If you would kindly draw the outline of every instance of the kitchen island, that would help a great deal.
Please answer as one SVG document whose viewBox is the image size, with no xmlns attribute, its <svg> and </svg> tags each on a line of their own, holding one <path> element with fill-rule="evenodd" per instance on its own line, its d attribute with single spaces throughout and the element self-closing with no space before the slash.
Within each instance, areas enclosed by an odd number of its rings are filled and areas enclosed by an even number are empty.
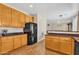
<svg viewBox="0 0 79 59">
<path fill-rule="evenodd" d="M 48 31 L 48 34 L 46 35 L 45 42 L 45 46 L 46 48 L 60 53 L 72 55 L 76 54 L 76 52 L 79 52 L 79 51 L 75 51 L 79 49 L 76 49 L 75 44 L 75 42 L 79 42 L 79 32 L 68 32 L 64 31 L 66 32 L 56 31 Z M 78 47 L 78 46 L 77 45 L 77 47 Z"/>
</svg>

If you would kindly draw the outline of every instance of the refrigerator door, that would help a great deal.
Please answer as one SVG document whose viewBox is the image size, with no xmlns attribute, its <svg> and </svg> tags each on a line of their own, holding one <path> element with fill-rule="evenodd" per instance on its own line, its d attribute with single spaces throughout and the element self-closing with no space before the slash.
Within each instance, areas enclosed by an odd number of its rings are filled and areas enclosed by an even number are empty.
<svg viewBox="0 0 79 59">
<path fill-rule="evenodd" d="M 25 26 L 25 31 L 28 35 L 28 45 L 29 45 L 33 44 L 37 42 L 37 24 L 33 23 L 27 23 Z"/>
</svg>

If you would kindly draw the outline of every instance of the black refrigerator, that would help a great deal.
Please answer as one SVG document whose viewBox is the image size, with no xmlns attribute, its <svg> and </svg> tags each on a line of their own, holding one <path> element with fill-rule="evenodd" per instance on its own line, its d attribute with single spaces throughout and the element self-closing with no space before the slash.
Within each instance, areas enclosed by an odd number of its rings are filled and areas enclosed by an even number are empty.
<svg viewBox="0 0 79 59">
<path fill-rule="evenodd" d="M 24 33 L 26 33 L 28 37 L 26 38 L 28 38 L 27 43 L 29 45 L 31 45 L 37 42 L 37 25 L 38 24 L 34 23 L 29 22 L 31 23 L 26 23 L 24 29 Z"/>
</svg>

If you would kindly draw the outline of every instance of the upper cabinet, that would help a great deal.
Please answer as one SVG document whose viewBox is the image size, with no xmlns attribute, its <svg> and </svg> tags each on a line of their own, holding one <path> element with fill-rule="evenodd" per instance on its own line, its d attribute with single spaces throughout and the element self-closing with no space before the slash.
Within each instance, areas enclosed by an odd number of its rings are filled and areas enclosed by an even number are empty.
<svg viewBox="0 0 79 59">
<path fill-rule="evenodd" d="M 29 17 L 30 16 L 26 15 L 26 19 L 25 22 L 28 23 L 29 21 Z"/>
<path fill-rule="evenodd" d="M 18 27 L 19 19 L 18 11 L 14 9 L 12 9 L 12 26 L 14 27 Z"/>
<path fill-rule="evenodd" d="M 1 15 L 2 11 L 1 13 L 2 7 L 0 3 L 0 27 L 1 25 Z"/>
<path fill-rule="evenodd" d="M 32 22 L 33 22 L 33 16 L 29 16 L 29 21 Z"/>
<path fill-rule="evenodd" d="M 10 26 L 11 24 L 11 8 L 8 7 L 4 5 L 0 4 L 0 22 L 1 20 L 0 24 L 3 26 Z"/>
<path fill-rule="evenodd" d="M 9 7 L 2 4 L 0 4 L 0 26 L 9 27 L 23 28 L 25 24 L 25 23 L 32 22 L 33 22 L 33 17 L 25 14 L 19 11 Z"/>
<path fill-rule="evenodd" d="M 25 20 L 26 23 L 30 22 L 34 22 L 34 17 L 32 16 L 26 16 L 26 22 Z"/>
</svg>

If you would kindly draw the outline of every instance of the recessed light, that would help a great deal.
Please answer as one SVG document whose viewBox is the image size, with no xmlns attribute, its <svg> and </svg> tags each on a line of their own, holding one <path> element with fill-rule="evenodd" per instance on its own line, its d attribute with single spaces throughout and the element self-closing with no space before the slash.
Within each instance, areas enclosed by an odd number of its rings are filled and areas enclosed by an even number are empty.
<svg viewBox="0 0 79 59">
<path fill-rule="evenodd" d="M 59 15 L 59 17 L 62 17 L 64 15 Z"/>
<path fill-rule="evenodd" d="M 29 5 L 30 8 L 34 7 L 32 6 L 34 5 Z"/>
</svg>

